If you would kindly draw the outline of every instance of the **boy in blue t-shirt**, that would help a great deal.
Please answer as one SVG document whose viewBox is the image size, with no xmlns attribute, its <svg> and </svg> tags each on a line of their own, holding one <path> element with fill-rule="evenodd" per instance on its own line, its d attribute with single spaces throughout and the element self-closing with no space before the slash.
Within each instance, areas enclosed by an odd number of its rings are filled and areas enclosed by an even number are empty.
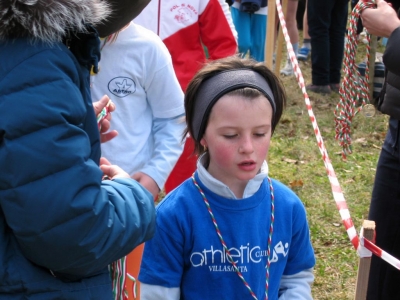
<svg viewBox="0 0 400 300">
<path fill-rule="evenodd" d="M 275 75 L 262 63 L 237 57 L 230 57 L 209 63 L 200 70 L 189 84 L 185 97 L 187 131 L 195 140 L 195 150 L 199 157 L 195 174 L 166 196 L 157 208 L 157 229 L 154 238 L 146 243 L 139 278 L 141 282 L 141 299 L 312 299 L 310 286 L 313 281 L 314 252 L 311 244 L 304 206 L 298 197 L 285 185 L 268 177 L 268 166 L 265 160 L 268 154 L 271 136 L 281 116 L 286 99 L 283 87 Z"/>
</svg>

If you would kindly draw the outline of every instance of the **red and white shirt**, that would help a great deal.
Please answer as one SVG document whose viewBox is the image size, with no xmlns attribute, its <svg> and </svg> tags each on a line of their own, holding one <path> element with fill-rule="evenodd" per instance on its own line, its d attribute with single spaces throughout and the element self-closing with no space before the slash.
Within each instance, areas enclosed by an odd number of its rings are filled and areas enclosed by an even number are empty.
<svg viewBox="0 0 400 300">
<path fill-rule="evenodd" d="M 213 60 L 233 55 L 237 52 L 237 44 L 233 27 L 232 29 L 219 0 L 151 0 L 147 6 L 133 21 L 153 31 L 163 40 L 171 55 L 175 72 L 183 91 L 185 91 L 188 83 L 206 60 L 206 55 L 204 51 L 203 45 L 207 47 L 209 59 Z"/>
</svg>

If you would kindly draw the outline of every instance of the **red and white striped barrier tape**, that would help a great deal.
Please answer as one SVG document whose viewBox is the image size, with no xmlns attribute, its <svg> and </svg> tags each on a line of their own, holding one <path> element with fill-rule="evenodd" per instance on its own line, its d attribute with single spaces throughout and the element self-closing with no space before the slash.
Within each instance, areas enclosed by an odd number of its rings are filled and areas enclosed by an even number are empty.
<svg viewBox="0 0 400 300">
<path fill-rule="evenodd" d="M 304 97 L 308 113 L 313 127 L 317 142 L 327 173 L 331 186 L 332 192 L 336 205 L 349 238 L 352 244 L 360 256 L 366 256 L 364 247 L 393 266 L 400 270 L 400 261 L 378 247 L 373 243 L 367 239 L 361 236 L 359 239 L 353 223 L 341 188 L 330 160 L 326 149 L 314 114 L 312 108 L 309 97 L 306 91 L 304 79 L 291 43 L 288 33 L 280 0 L 276 0 L 276 5 L 279 18 L 286 44 L 288 53 L 294 70 L 295 75 Z"/>
<path fill-rule="evenodd" d="M 367 239 L 362 237 L 360 238 L 360 242 L 364 247 L 369 250 L 378 257 L 382 258 L 384 260 L 390 264 L 397 269 L 400 270 L 400 260 L 399 260 L 380 248 L 370 241 Z"/>
<path fill-rule="evenodd" d="M 276 4 L 279 18 L 283 33 L 286 43 L 288 52 L 294 71 L 298 83 L 302 91 L 309 116 L 313 127 L 317 142 L 328 176 L 331 185 L 333 196 L 350 240 L 356 250 L 359 245 L 358 236 L 352 221 L 350 215 L 345 199 L 327 152 L 314 114 L 312 108 L 308 94 L 307 94 L 303 75 L 301 71 L 288 34 L 280 0 L 276 0 Z"/>
</svg>

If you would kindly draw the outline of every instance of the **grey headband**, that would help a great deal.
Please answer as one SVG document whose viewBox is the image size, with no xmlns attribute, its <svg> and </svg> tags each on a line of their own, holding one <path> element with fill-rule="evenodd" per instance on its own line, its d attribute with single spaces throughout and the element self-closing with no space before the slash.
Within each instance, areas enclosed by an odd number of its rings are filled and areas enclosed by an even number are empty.
<svg viewBox="0 0 400 300">
<path fill-rule="evenodd" d="M 268 83 L 264 77 L 257 72 L 249 69 L 237 69 L 235 70 L 223 71 L 214 76 L 211 77 L 201 84 L 197 95 L 194 109 L 193 124 L 193 129 L 194 139 L 199 142 L 205 130 L 207 120 L 212 108 L 217 101 L 219 99 L 224 95 L 234 90 L 247 87 L 256 89 L 265 95 L 272 107 L 273 115 L 276 113 L 276 107 L 272 91 Z"/>
</svg>

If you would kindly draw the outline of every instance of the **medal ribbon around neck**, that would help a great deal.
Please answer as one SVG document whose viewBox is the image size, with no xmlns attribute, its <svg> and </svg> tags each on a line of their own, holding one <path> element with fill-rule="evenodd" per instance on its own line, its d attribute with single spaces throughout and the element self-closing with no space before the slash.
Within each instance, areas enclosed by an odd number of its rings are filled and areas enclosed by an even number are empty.
<svg viewBox="0 0 400 300">
<path fill-rule="evenodd" d="M 193 173 L 192 178 L 194 184 L 197 188 L 203 199 L 211 218 L 216 230 L 217 234 L 226 253 L 229 261 L 234 267 L 235 271 L 246 287 L 249 291 L 251 295 L 254 299 L 258 300 L 257 297 L 239 270 L 230 253 L 220 231 L 216 220 L 214 216 L 209 203 L 204 193 L 198 184 Z M 265 295 L 265 299 L 268 299 L 269 280 L 270 258 L 272 238 L 274 225 L 274 196 L 272 183 L 271 178 L 267 177 L 269 184 L 270 188 L 271 200 L 271 220 L 268 239 L 268 244 L 267 251 L 268 257 L 266 269 L 266 280 Z"/>
</svg>

